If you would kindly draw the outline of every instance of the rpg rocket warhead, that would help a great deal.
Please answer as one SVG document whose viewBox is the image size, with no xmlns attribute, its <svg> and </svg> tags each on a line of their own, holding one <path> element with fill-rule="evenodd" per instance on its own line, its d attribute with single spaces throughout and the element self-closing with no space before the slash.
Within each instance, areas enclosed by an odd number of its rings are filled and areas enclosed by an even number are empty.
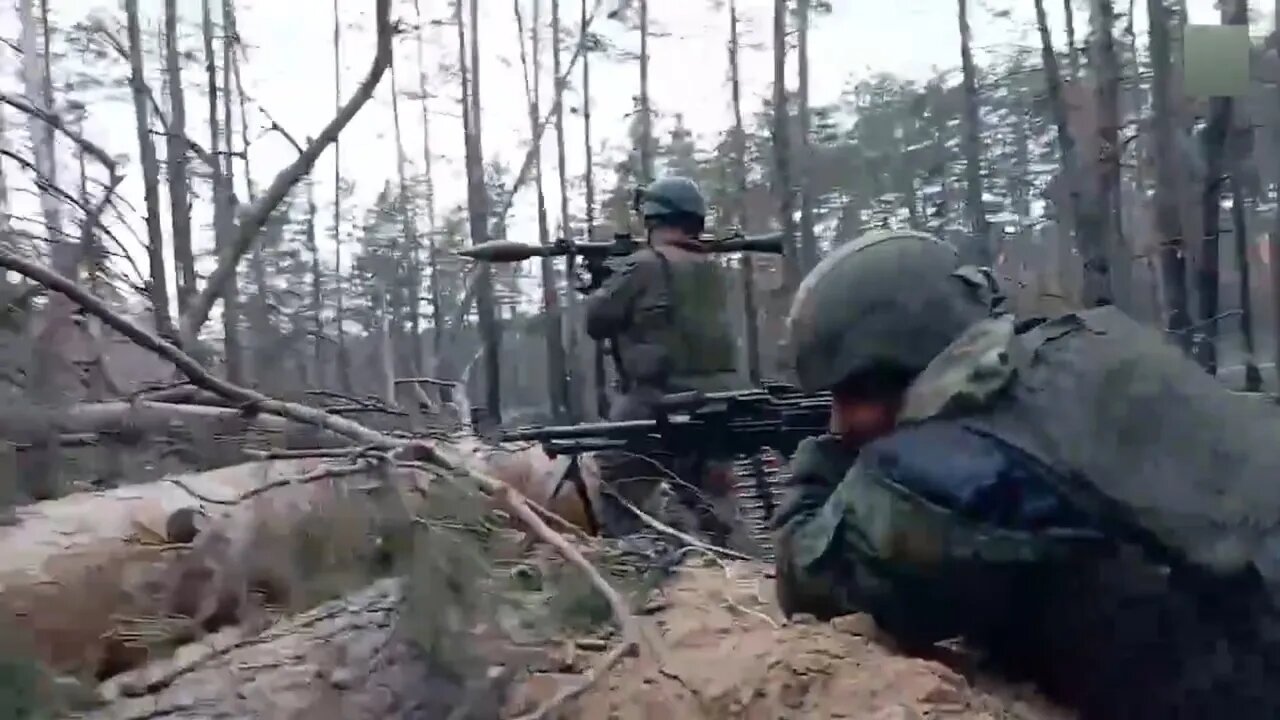
<svg viewBox="0 0 1280 720">
<path fill-rule="evenodd" d="M 469 248 L 458 251 L 458 255 L 479 261 L 495 263 L 504 263 L 519 262 L 542 254 L 540 247 L 512 241 L 502 240 L 496 240 L 482 243 Z"/>
</svg>

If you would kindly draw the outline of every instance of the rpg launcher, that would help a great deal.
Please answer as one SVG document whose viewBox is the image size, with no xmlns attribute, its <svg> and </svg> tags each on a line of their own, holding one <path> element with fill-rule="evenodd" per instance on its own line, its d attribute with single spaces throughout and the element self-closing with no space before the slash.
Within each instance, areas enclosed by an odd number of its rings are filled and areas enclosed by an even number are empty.
<svg viewBox="0 0 1280 720">
<path fill-rule="evenodd" d="M 789 459 L 802 439 L 827 433 L 831 400 L 829 393 L 806 395 L 786 383 L 767 382 L 762 388 L 718 393 L 683 393 L 665 396 L 653 419 L 560 426 L 522 428 L 503 432 L 500 439 L 505 442 L 539 442 L 550 457 L 616 449 L 638 454 L 664 453 L 726 458 L 754 454 L 766 447 Z"/>
<path fill-rule="evenodd" d="M 608 261 L 612 258 L 628 256 L 643 246 L 628 233 L 615 234 L 613 241 L 577 241 L 561 238 L 548 245 L 535 245 L 503 240 L 490 241 L 459 251 L 459 255 L 479 261 L 493 263 L 514 263 L 537 257 L 567 257 L 572 271 L 576 259 L 581 258 L 586 271 L 586 278 L 580 278 L 576 288 L 580 293 L 586 294 L 600 287 L 612 272 Z M 775 254 L 783 254 L 783 235 L 779 233 L 757 236 L 744 236 L 739 232 L 726 237 L 704 241 L 705 251 L 709 253 L 756 252 Z"/>
</svg>

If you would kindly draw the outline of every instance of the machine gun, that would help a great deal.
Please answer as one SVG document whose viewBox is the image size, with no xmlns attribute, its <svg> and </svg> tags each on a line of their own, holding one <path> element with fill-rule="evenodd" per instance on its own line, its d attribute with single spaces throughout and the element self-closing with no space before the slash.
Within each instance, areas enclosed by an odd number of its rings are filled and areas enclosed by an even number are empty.
<svg viewBox="0 0 1280 720">
<path fill-rule="evenodd" d="M 628 256 L 643 246 L 629 233 L 616 233 L 612 241 L 578 241 L 562 238 L 549 245 L 535 245 L 503 240 L 490 241 L 459 251 L 459 255 L 479 261 L 493 263 L 510 263 L 523 261 L 535 257 L 564 257 L 568 259 L 572 273 L 576 259 L 581 258 L 586 271 L 586 278 L 580 278 L 575 289 L 584 295 L 600 287 L 612 272 L 608 262 L 611 258 Z M 707 253 L 754 252 L 783 254 L 782 233 L 776 233 L 757 236 L 745 236 L 738 231 L 727 236 L 706 241 L 704 246 Z"/>
<path fill-rule="evenodd" d="M 591 423 L 568 426 L 528 427 L 503 432 L 500 436 L 503 442 L 539 442 L 548 456 L 569 455 L 571 462 L 551 494 L 556 496 L 567 482 L 573 485 L 590 518 L 590 532 L 598 530 L 595 512 L 582 477 L 579 458 L 582 453 L 615 449 L 646 456 L 660 453 L 705 459 L 751 457 L 746 478 L 739 482 L 739 491 L 755 503 L 752 518 L 758 540 L 767 548 L 768 524 L 775 506 L 771 484 L 767 480 L 758 453 L 768 447 L 787 460 L 802 440 L 828 431 L 831 393 L 805 395 L 791 385 L 766 380 L 759 389 L 702 394 L 695 392 L 667 395 L 655 409 L 655 418 L 648 420 Z"/>
<path fill-rule="evenodd" d="M 655 419 L 558 426 L 520 428 L 500 433 L 503 442 L 539 442 L 549 456 L 571 455 L 602 450 L 619 449 L 643 455 L 659 452 L 679 455 L 694 454 L 716 457 L 752 455 L 765 447 L 788 458 L 804 438 L 825 433 L 828 428 L 831 397 L 829 393 L 806 395 L 786 383 L 768 381 L 759 389 L 713 393 L 688 392 L 665 396 L 656 409 Z"/>
</svg>

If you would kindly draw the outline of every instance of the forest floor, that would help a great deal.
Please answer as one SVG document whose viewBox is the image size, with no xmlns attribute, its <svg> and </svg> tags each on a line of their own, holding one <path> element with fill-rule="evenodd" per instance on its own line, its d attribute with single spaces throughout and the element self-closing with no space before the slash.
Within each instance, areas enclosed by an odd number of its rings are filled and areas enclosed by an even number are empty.
<svg viewBox="0 0 1280 720">
<path fill-rule="evenodd" d="M 618 720 L 682 719 L 697 720 L 819 718 L 857 718 L 867 720 L 921 720 L 934 717 L 961 720 L 1069 720 L 1073 715 L 1049 704 L 1030 690 L 974 675 L 967 677 L 942 663 L 897 655 L 883 639 L 868 616 L 852 615 L 822 623 L 806 617 L 788 623 L 775 604 L 770 569 L 760 563 L 693 561 L 656 592 L 643 620 L 649 647 L 612 670 L 579 700 L 569 717 Z M 528 712 L 569 683 L 581 682 L 579 673 L 593 664 L 596 646 L 568 642 L 561 658 L 564 673 L 536 673 L 516 691 L 507 709 L 513 714 Z"/>
</svg>

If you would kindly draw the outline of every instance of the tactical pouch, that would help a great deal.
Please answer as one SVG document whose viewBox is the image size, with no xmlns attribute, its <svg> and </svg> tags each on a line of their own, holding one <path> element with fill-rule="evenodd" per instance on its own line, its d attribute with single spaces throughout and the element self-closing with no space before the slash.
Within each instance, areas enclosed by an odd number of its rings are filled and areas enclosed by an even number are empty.
<svg viewBox="0 0 1280 720">
<path fill-rule="evenodd" d="M 667 295 L 666 320 L 661 329 L 661 346 L 667 350 L 667 369 L 671 378 L 731 373 L 736 370 L 737 350 L 725 309 L 728 290 L 718 266 L 711 262 L 686 263 L 677 268 L 660 252 L 655 252 L 661 265 Z"/>
</svg>

